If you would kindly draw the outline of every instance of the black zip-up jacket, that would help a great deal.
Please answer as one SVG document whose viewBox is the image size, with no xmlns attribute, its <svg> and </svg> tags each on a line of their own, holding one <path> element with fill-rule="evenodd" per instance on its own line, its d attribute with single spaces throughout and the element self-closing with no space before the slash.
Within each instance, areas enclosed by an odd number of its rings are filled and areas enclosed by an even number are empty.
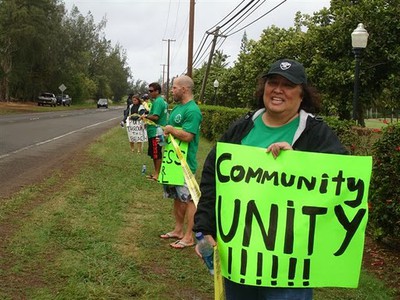
<svg viewBox="0 0 400 300">
<path fill-rule="evenodd" d="M 341 143 L 335 134 L 323 120 L 301 110 L 299 115 L 300 119 L 299 126 L 295 134 L 292 146 L 294 150 L 313 152 L 337 154 L 347 154 L 347 151 Z M 194 219 L 195 223 L 193 231 L 212 235 L 215 239 L 216 233 L 215 204 L 216 200 L 215 166 L 216 152 L 215 145 L 207 157 L 203 168 L 200 186 L 201 192 L 201 196 Z M 219 141 L 227 143 L 240 144 L 242 139 L 249 133 L 254 126 L 254 119 L 265 111 L 264 108 L 254 112 L 250 112 L 236 122 L 227 130 Z"/>
</svg>

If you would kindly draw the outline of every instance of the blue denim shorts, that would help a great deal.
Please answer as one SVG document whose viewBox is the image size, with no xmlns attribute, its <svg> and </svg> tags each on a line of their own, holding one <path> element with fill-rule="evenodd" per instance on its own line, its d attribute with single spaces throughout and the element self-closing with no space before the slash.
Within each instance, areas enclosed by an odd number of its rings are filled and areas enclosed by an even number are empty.
<svg viewBox="0 0 400 300">
<path fill-rule="evenodd" d="M 185 182 L 183 186 L 173 185 L 163 185 L 164 194 L 164 198 L 167 198 L 178 199 L 182 202 L 186 203 L 192 199 L 188 188 L 186 182 Z"/>
<path fill-rule="evenodd" d="M 313 300 L 313 288 L 286 288 L 264 287 L 244 285 L 233 282 L 227 279 L 224 279 L 225 285 L 226 300 L 246 300 L 250 299 L 255 300 Z"/>
</svg>

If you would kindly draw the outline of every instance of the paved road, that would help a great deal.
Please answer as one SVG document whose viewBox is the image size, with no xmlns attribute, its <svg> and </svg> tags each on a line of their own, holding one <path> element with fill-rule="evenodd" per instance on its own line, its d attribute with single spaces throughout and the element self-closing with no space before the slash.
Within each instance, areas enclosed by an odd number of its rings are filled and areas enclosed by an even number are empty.
<svg viewBox="0 0 400 300">
<path fill-rule="evenodd" d="M 107 109 L 93 109 L 39 113 L 16 115 L 0 116 L 0 198 L 7 197 L 22 187 L 39 181 L 51 171 L 73 158 L 74 153 L 81 150 L 103 133 L 115 126 L 119 126 L 119 122 L 122 118 L 123 106 Z"/>
</svg>

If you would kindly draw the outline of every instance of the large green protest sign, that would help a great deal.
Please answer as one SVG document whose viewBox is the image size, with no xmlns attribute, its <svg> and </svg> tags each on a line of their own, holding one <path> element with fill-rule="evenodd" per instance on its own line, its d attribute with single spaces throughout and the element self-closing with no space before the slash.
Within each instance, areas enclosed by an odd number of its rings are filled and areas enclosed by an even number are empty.
<svg viewBox="0 0 400 300">
<path fill-rule="evenodd" d="M 235 282 L 250 285 L 281 287 L 322 287 L 326 286 L 347 287 L 357 287 L 361 267 L 365 230 L 368 216 L 367 203 L 372 164 L 372 158 L 296 151 L 282 151 L 275 160 L 265 149 L 231 144 L 218 143 L 216 161 L 217 200 L 216 204 L 218 249 L 220 253 L 222 275 Z"/>
<path fill-rule="evenodd" d="M 174 147 L 169 138 L 166 139 L 166 143 L 163 154 L 163 158 L 159 176 L 158 181 L 163 184 L 176 185 L 184 185 L 184 176 L 181 164 L 179 159 L 174 148 Z M 180 148 L 183 155 L 186 159 L 187 155 L 188 143 L 179 140 L 175 138 L 176 141 Z"/>
</svg>

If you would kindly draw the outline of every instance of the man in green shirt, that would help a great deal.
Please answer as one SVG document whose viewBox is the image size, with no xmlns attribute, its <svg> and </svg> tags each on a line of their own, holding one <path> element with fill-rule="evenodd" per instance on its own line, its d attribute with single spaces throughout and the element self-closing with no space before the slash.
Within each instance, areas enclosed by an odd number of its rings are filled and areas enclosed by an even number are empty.
<svg viewBox="0 0 400 300">
<path fill-rule="evenodd" d="M 165 126 L 167 121 L 167 105 L 164 99 L 161 95 L 161 87 L 159 83 L 154 82 L 149 85 L 149 90 L 148 90 L 150 98 L 153 99 L 152 105 L 149 113 L 142 116 L 148 119 L 161 126 Z M 156 138 L 156 134 L 157 126 L 147 124 L 147 129 L 148 141 L 149 145 L 148 150 L 148 155 L 153 159 L 154 169 L 153 174 L 148 176 L 148 179 L 152 180 L 157 181 L 160 170 L 162 159 L 162 147 L 158 144 L 158 140 Z"/>
<path fill-rule="evenodd" d="M 179 103 L 172 110 L 169 117 L 168 124 L 165 128 L 164 133 L 166 135 L 170 134 L 181 141 L 188 142 L 187 162 L 192 172 L 195 173 L 197 168 L 197 161 L 196 157 L 199 143 L 200 125 L 202 119 L 202 115 L 200 110 L 193 98 L 193 80 L 189 77 L 184 75 L 174 79 L 173 83 L 172 92 L 175 102 Z M 160 236 L 165 239 L 170 238 L 177 238 L 178 240 L 170 244 L 174 249 L 180 249 L 194 245 L 193 233 L 192 232 L 194 221 L 194 216 L 196 209 L 186 183 L 182 186 L 170 185 L 164 185 L 164 193 L 165 197 L 174 198 L 174 206 L 175 226 L 174 230 Z M 185 214 L 187 217 L 187 222 L 186 231 L 184 231 L 184 226 Z"/>
</svg>

